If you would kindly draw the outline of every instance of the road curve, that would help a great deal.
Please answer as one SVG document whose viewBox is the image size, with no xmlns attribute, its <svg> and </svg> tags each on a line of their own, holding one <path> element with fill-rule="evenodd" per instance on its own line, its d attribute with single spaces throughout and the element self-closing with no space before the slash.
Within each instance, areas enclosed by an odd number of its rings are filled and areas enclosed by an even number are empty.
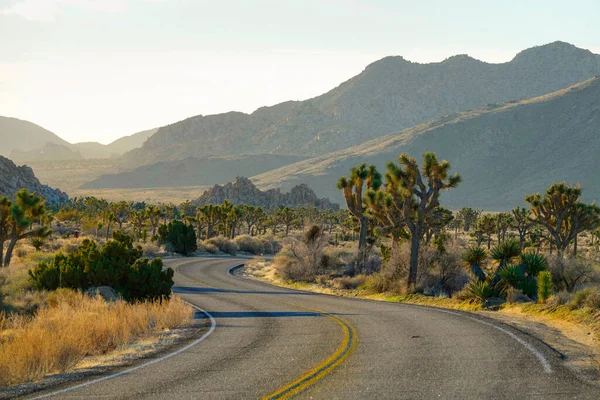
<svg viewBox="0 0 600 400">
<path fill-rule="evenodd" d="M 231 399 L 284 398 L 294 394 L 296 398 L 329 399 L 564 399 L 600 399 L 600 389 L 578 380 L 573 373 L 562 365 L 560 355 L 541 342 L 509 327 L 465 313 L 407 305 L 348 299 L 283 289 L 229 275 L 228 270 L 244 261 L 231 258 L 189 258 L 165 261 L 176 270 L 174 290 L 187 301 L 207 311 L 216 320 L 216 329 L 201 342 L 171 357 L 111 379 L 70 390 L 65 386 L 54 398 L 150 399 Z M 32 398 L 52 391 L 33 394 Z"/>
</svg>

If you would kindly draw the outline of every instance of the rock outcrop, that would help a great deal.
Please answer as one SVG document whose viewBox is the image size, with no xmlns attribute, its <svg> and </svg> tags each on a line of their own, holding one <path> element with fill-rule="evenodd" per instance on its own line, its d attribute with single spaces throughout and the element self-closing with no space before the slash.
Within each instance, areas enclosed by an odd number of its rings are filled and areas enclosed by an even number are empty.
<svg viewBox="0 0 600 400">
<path fill-rule="evenodd" d="M 216 185 L 193 202 L 198 205 L 213 204 L 221 204 L 226 200 L 237 205 L 245 204 L 265 207 L 265 208 L 285 206 L 295 207 L 304 206 L 314 206 L 320 209 L 339 209 L 339 205 L 332 203 L 329 199 L 325 198 L 319 199 L 314 192 L 305 184 L 301 184 L 293 187 L 289 193 L 281 193 L 280 189 L 270 189 L 266 191 L 262 191 L 255 186 L 248 178 L 241 177 L 237 177 L 235 182 L 231 182 L 224 185 Z"/>
<path fill-rule="evenodd" d="M 34 174 L 33 170 L 27 166 L 18 166 L 10 160 L 4 157 L 0 156 L 0 196 L 5 196 L 12 199 L 17 191 L 24 188 L 43 196 L 48 204 L 59 204 L 68 201 L 68 195 L 58 189 L 54 189 L 46 185 L 41 184 Z"/>
</svg>

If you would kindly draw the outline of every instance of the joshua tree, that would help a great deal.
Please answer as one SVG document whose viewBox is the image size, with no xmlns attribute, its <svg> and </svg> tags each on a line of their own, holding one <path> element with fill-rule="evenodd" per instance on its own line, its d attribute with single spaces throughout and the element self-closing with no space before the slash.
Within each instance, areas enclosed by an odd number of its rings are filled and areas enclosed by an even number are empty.
<svg viewBox="0 0 600 400">
<path fill-rule="evenodd" d="M 299 221 L 298 216 L 294 210 L 289 207 L 285 207 L 277 211 L 278 219 L 285 227 L 285 235 L 288 236 L 290 228 Z"/>
<path fill-rule="evenodd" d="M 435 154 L 430 152 L 423 155 L 424 162 L 421 170 L 415 159 L 405 154 L 399 156 L 399 167 L 392 162 L 387 164 L 386 181 L 386 189 L 399 194 L 394 202 L 411 234 L 411 251 L 408 282 L 408 289 L 413 291 L 416 284 L 420 243 L 428 228 L 428 223 L 439 204 L 439 199 L 441 190 L 448 190 L 457 186 L 462 181 L 458 174 L 449 176 L 450 165 L 448 161 L 439 162 Z"/>
<path fill-rule="evenodd" d="M 459 217 L 463 221 L 464 225 L 464 231 L 469 232 L 472 227 L 476 225 L 479 218 L 482 213 L 482 210 L 474 210 L 474 209 L 465 207 L 461 209 L 458 213 Z"/>
<path fill-rule="evenodd" d="M 506 234 L 512 223 L 512 218 L 510 214 L 506 213 L 500 213 L 495 216 L 496 228 L 496 232 L 498 241 L 498 245 L 506 239 Z"/>
<path fill-rule="evenodd" d="M 349 177 L 341 177 L 338 182 L 337 186 L 342 192 L 349 211 L 359 222 L 358 262 L 360 267 L 365 263 L 367 255 L 367 239 L 368 225 L 366 205 L 363 200 L 363 193 L 366 185 L 367 190 L 377 190 L 381 185 L 381 175 L 373 164 L 368 167 L 363 163 L 357 167 L 353 167 Z"/>
<path fill-rule="evenodd" d="M 522 207 L 517 207 L 511 211 L 512 214 L 511 227 L 517 231 L 519 235 L 519 243 L 521 248 L 523 248 L 526 236 L 531 230 L 534 224 L 529 217 L 530 211 Z"/>
<path fill-rule="evenodd" d="M 35 221 L 39 222 L 46 212 L 43 198 L 27 191 L 25 188 L 16 193 L 16 199 L 14 204 L 5 198 L 0 198 L 0 245 L 0 260 L 4 259 L 3 264 L 6 268 L 10 264 L 14 247 L 19 240 L 36 237 L 40 238 L 44 238 L 50 235 L 51 231 L 47 226 L 40 225 L 39 227 L 33 228 Z M 3 251 L 3 244 L 7 239 L 9 243 L 4 257 L 2 255 Z"/>
<path fill-rule="evenodd" d="M 161 210 L 157 207 L 152 205 L 148 205 L 145 212 L 148 219 L 153 229 L 152 236 L 156 236 L 158 227 L 160 225 L 160 221 L 163 216 L 163 214 Z"/>
<path fill-rule="evenodd" d="M 583 231 L 597 229 L 600 225 L 600 208 L 593 204 L 586 204 L 579 201 L 582 189 L 578 186 L 569 186 L 564 183 L 555 183 L 548 189 L 543 197 L 539 194 L 533 194 L 526 197 L 526 201 L 531 205 L 531 219 L 545 227 L 552 238 L 557 249 L 559 258 L 563 257 L 565 251 L 572 242 L 576 242 L 577 235 Z M 575 243 L 574 252 L 576 254 L 577 248 Z"/>
<path fill-rule="evenodd" d="M 487 237 L 487 245 L 488 251 L 491 247 L 491 242 L 492 234 L 496 232 L 496 219 L 493 215 L 487 214 L 480 219 L 477 224 L 478 228 L 481 232 L 481 233 Z"/>
<path fill-rule="evenodd" d="M 111 203 L 109 208 L 113 216 L 113 220 L 118 224 L 120 230 L 122 230 L 123 225 L 129 218 L 131 214 L 131 204 L 125 201 L 121 201 L 117 203 Z"/>
<path fill-rule="evenodd" d="M 206 239 L 210 239 L 213 235 L 214 230 L 222 221 L 224 217 L 221 207 L 210 204 L 205 206 L 204 206 L 199 209 L 202 213 L 200 216 L 206 226 Z"/>
</svg>

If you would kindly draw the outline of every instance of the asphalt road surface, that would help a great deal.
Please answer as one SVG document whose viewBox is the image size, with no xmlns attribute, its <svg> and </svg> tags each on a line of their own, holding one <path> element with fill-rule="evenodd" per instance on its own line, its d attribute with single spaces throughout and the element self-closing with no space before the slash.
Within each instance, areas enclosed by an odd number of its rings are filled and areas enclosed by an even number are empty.
<svg viewBox="0 0 600 400">
<path fill-rule="evenodd" d="M 29 396 L 33 398 L 54 393 L 51 398 L 154 399 L 249 399 L 266 398 L 357 399 L 600 399 L 600 388 L 582 382 L 562 364 L 560 355 L 543 343 L 504 325 L 470 314 L 407 305 L 349 299 L 287 290 L 229 275 L 229 269 L 245 261 L 228 258 L 186 258 L 166 261 L 176 270 L 174 291 L 189 302 L 208 312 L 214 320 L 204 314 L 206 329 L 202 340 L 173 356 L 119 376 L 71 389 L 67 386 Z"/>
</svg>

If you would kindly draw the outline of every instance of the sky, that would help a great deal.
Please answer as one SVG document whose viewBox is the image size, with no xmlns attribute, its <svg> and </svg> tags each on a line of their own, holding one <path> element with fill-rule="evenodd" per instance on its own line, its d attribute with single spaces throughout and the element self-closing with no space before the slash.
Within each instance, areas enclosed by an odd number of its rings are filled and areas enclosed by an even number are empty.
<svg viewBox="0 0 600 400">
<path fill-rule="evenodd" d="M 0 115 L 28 120 L 52 131 L 72 143 L 90 141 L 108 143 L 122 136 L 176 122 L 187 117 L 233 111 L 251 112 L 259 107 L 289 100 L 301 100 L 324 93 L 360 72 L 369 64 L 385 56 L 400 55 L 414 62 L 437 62 L 456 54 L 467 54 L 487 62 L 507 62 L 523 49 L 560 40 L 600 53 L 600 0 L 520 0 L 508 1 L 486 0 L 237 0 L 0 0 Z"/>
</svg>

